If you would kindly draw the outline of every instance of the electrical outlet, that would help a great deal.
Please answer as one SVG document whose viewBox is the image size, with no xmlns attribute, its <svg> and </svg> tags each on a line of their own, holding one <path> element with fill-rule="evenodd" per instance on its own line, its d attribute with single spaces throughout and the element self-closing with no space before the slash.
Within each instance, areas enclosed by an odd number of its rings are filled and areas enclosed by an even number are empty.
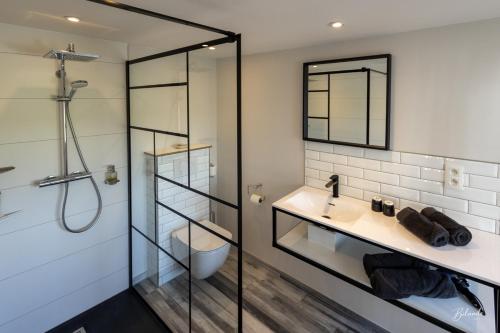
<svg viewBox="0 0 500 333">
<path fill-rule="evenodd" d="M 464 184 L 464 167 L 459 165 L 455 163 L 446 163 L 445 168 L 445 187 L 458 190 L 463 190 Z"/>
</svg>

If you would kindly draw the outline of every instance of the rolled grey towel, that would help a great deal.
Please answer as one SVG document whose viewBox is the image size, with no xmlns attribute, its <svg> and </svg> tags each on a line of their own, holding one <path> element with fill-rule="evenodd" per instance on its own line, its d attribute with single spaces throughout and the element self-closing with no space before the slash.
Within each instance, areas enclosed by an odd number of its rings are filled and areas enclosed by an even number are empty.
<svg viewBox="0 0 500 333">
<path fill-rule="evenodd" d="M 466 227 L 461 225 L 457 222 L 446 215 L 438 211 L 432 207 L 427 207 L 422 210 L 421 214 L 425 216 L 433 222 L 437 223 L 449 232 L 450 236 L 450 243 L 456 246 L 465 246 L 470 242 L 472 238 L 472 234 Z"/>
<path fill-rule="evenodd" d="M 375 295 L 384 299 L 397 299 L 406 298 L 412 295 L 435 298 L 452 298 L 457 296 L 457 290 L 449 275 L 445 273 L 434 270 L 418 269 L 397 269 L 379 268 L 374 271 L 370 278 L 370 281 Z"/>
<path fill-rule="evenodd" d="M 371 276 L 373 272 L 377 269 L 382 268 L 413 268 L 428 269 L 429 267 L 426 263 L 422 261 L 404 254 L 398 253 L 380 253 L 378 254 L 365 254 L 363 257 L 363 265 L 366 272 L 368 276 Z"/>
<path fill-rule="evenodd" d="M 448 245 L 449 238 L 450 236 L 448 231 L 440 225 L 435 222 L 430 221 L 427 217 L 419 213 L 410 207 L 406 207 L 397 214 L 397 218 L 403 226 L 415 235 L 428 244 L 437 247 Z"/>
</svg>

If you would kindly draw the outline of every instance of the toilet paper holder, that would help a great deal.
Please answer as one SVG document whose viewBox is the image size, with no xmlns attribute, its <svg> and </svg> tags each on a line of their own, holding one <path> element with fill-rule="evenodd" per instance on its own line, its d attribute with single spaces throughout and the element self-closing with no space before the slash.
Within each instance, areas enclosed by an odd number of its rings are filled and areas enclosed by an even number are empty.
<svg viewBox="0 0 500 333">
<path fill-rule="evenodd" d="M 247 193 L 251 202 L 259 206 L 262 204 L 265 199 L 265 197 L 262 192 L 263 186 L 262 182 L 257 184 L 253 184 L 247 185 Z"/>
</svg>

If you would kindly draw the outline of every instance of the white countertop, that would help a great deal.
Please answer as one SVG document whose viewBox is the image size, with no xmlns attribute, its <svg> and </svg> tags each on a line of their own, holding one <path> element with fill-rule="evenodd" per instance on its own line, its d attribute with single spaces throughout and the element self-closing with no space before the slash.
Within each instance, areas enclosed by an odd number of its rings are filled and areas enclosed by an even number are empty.
<svg viewBox="0 0 500 333">
<path fill-rule="evenodd" d="M 369 202 L 342 196 L 340 200 L 345 200 L 362 207 L 362 215 L 354 221 L 346 222 L 341 222 L 327 219 L 316 213 L 298 207 L 293 201 L 297 199 L 297 194 L 305 192 L 321 200 L 331 200 L 331 196 L 328 192 L 306 186 L 304 186 L 273 203 L 274 207 L 334 228 L 345 233 L 427 261 L 435 264 L 470 276 L 495 285 L 500 286 L 500 236 L 490 233 L 469 228 L 472 234 L 472 240 L 468 245 L 461 247 L 450 245 L 442 247 L 433 247 L 425 243 L 402 226 L 395 217 L 387 217 L 380 213 L 371 211 Z"/>
</svg>

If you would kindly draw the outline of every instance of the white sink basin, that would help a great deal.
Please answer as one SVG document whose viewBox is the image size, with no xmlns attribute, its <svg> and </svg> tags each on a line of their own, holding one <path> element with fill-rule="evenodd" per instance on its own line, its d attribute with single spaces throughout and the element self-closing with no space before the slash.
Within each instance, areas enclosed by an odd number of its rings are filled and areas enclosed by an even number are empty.
<svg viewBox="0 0 500 333">
<path fill-rule="evenodd" d="M 277 243 L 285 242 L 289 248 L 299 243 L 303 250 L 314 252 L 317 244 L 338 252 L 344 242 L 340 234 L 367 241 L 372 244 L 377 245 L 416 257 L 439 266 L 453 270 L 490 283 L 500 287 L 500 237 L 496 234 L 471 228 L 472 240 L 467 246 L 457 247 L 449 245 L 438 248 L 431 247 L 413 234 L 397 221 L 397 217 L 389 217 L 371 210 L 370 202 L 343 196 L 333 199 L 334 207 L 327 205 L 333 198 L 330 192 L 306 186 L 304 186 L 273 203 L 273 208 L 277 209 L 279 214 L 274 221 L 276 229 Z M 313 225 L 308 222 L 296 223 L 302 219 L 317 222 Z M 286 214 L 292 215 L 296 219 L 282 218 Z M 323 258 L 332 258 L 329 254 Z M 326 214 L 329 218 L 321 217 Z M 335 229 L 339 232 L 330 232 Z M 474 320 L 474 326 L 478 321 Z"/>
<path fill-rule="evenodd" d="M 367 206 L 363 204 L 360 204 L 359 200 L 344 196 L 340 196 L 339 198 L 332 198 L 332 196 L 325 195 L 325 191 L 320 191 L 312 188 L 304 187 L 299 191 L 297 191 L 283 201 L 283 204 L 287 206 L 294 211 L 299 211 L 311 218 L 316 219 L 321 218 L 330 220 L 336 222 L 352 223 L 359 219 L 364 214 L 368 211 Z"/>
</svg>

